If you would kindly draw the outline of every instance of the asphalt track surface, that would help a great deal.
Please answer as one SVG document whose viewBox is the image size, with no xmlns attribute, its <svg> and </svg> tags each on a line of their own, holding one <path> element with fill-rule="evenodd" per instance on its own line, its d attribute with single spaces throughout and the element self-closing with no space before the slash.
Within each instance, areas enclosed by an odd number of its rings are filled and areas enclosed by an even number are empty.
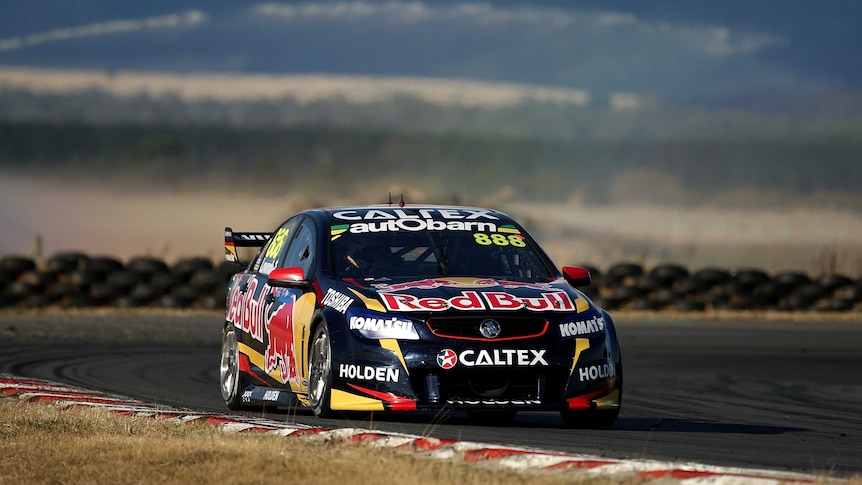
<svg viewBox="0 0 862 485">
<path fill-rule="evenodd" d="M 344 420 L 319 420 L 305 410 L 266 412 L 264 417 L 324 427 L 359 427 L 437 437 L 530 447 L 619 458 L 671 459 L 721 465 L 821 473 L 844 477 L 862 473 L 862 318 L 856 322 L 823 322 L 812 316 L 811 321 L 680 320 L 616 319 L 624 360 L 625 388 L 621 416 L 612 428 L 595 430 L 566 429 L 556 413 L 520 413 L 513 422 L 500 425 L 485 425 L 468 420 L 465 415 L 360 415 Z M 218 315 L 61 315 L 0 316 L 0 372 L 55 381 L 118 394 L 165 405 L 227 413 L 218 391 L 218 362 L 221 319 Z"/>
</svg>

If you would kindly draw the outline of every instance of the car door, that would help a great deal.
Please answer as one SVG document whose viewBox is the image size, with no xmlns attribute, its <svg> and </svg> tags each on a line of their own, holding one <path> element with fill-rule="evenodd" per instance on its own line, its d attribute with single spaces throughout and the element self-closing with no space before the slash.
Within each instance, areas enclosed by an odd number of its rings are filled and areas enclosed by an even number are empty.
<svg viewBox="0 0 862 485">
<path fill-rule="evenodd" d="M 316 301 L 316 294 L 308 289 L 275 287 L 267 285 L 264 292 L 263 318 L 267 344 L 264 357 L 265 371 L 298 394 L 305 394 L 307 387 L 307 344 Z M 274 267 L 282 268 L 295 267 L 301 268 L 308 279 L 314 277 L 315 252 L 317 237 L 316 225 L 312 219 L 303 216 L 297 223 L 288 244 L 284 244 L 274 263 Z"/>
</svg>

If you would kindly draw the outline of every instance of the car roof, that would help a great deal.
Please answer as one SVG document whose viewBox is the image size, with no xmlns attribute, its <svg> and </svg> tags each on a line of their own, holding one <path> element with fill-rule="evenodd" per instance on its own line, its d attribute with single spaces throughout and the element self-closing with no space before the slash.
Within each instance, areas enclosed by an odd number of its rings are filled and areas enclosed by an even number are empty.
<svg viewBox="0 0 862 485">
<path fill-rule="evenodd" d="M 300 212 L 312 216 L 326 222 L 335 219 L 334 214 L 341 212 L 356 212 L 363 215 L 369 211 L 376 210 L 387 211 L 403 211 L 418 212 L 424 210 L 433 215 L 435 212 L 443 210 L 454 210 L 473 213 L 486 213 L 505 221 L 515 221 L 505 213 L 492 209 L 469 206 L 424 204 L 407 204 L 403 205 L 397 204 L 376 204 L 370 205 L 333 206 L 310 209 Z"/>
</svg>

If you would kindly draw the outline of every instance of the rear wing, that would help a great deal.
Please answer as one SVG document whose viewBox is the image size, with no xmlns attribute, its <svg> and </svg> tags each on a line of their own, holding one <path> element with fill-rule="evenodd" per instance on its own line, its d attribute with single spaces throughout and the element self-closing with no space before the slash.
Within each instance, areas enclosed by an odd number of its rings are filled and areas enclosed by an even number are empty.
<svg viewBox="0 0 862 485">
<path fill-rule="evenodd" d="M 236 247 L 262 247 L 269 239 L 272 233 L 264 232 L 234 232 L 231 227 L 225 227 L 225 255 L 226 261 L 241 264 L 246 264 L 239 260 Z"/>
</svg>

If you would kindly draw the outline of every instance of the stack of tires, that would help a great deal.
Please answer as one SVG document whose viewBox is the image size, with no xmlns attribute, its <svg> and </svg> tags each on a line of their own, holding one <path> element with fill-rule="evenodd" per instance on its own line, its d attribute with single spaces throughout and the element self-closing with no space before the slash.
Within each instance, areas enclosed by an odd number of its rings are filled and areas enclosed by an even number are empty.
<svg viewBox="0 0 862 485">
<path fill-rule="evenodd" d="M 209 259 L 201 257 L 186 258 L 170 264 L 153 257 L 137 257 L 125 262 L 109 257 L 93 257 L 77 252 L 56 254 L 39 266 L 31 258 L 11 256 L 0 258 L 0 307 L 42 308 L 47 307 L 72 308 L 106 306 L 124 308 L 142 307 L 224 309 L 228 282 L 241 266 L 225 262 L 215 265 Z M 593 285 L 581 289 L 599 305 L 609 310 L 664 311 L 810 311 L 833 312 L 862 311 L 862 280 L 836 274 L 813 278 L 802 272 L 783 272 L 772 275 L 757 269 L 726 269 L 707 267 L 691 272 L 683 266 L 667 263 L 648 268 L 636 263 L 622 262 L 611 266 L 605 271 L 587 265 L 593 277 Z"/>
<path fill-rule="evenodd" d="M 862 310 L 862 279 L 854 280 L 846 276 L 834 274 L 813 279 L 801 272 L 782 272 L 772 276 L 760 269 L 725 269 L 709 267 L 690 272 L 685 267 L 674 264 L 660 264 L 648 270 L 636 263 L 621 263 L 610 266 L 605 273 L 590 267 L 594 282 L 587 294 L 606 309 L 695 311 L 808 311 L 841 312 Z"/>
<path fill-rule="evenodd" d="M 218 309 L 224 307 L 228 281 L 231 275 L 240 270 L 241 266 L 225 263 L 215 266 L 209 259 L 200 257 L 182 259 L 171 265 L 155 257 L 136 257 L 125 263 L 110 257 L 89 257 L 83 253 L 59 253 L 38 266 L 32 259 L 12 256 L 0 259 L 0 307 L 42 308 L 52 306 L 70 308 L 109 306 L 125 308 L 135 307 L 188 308 Z"/>
</svg>

